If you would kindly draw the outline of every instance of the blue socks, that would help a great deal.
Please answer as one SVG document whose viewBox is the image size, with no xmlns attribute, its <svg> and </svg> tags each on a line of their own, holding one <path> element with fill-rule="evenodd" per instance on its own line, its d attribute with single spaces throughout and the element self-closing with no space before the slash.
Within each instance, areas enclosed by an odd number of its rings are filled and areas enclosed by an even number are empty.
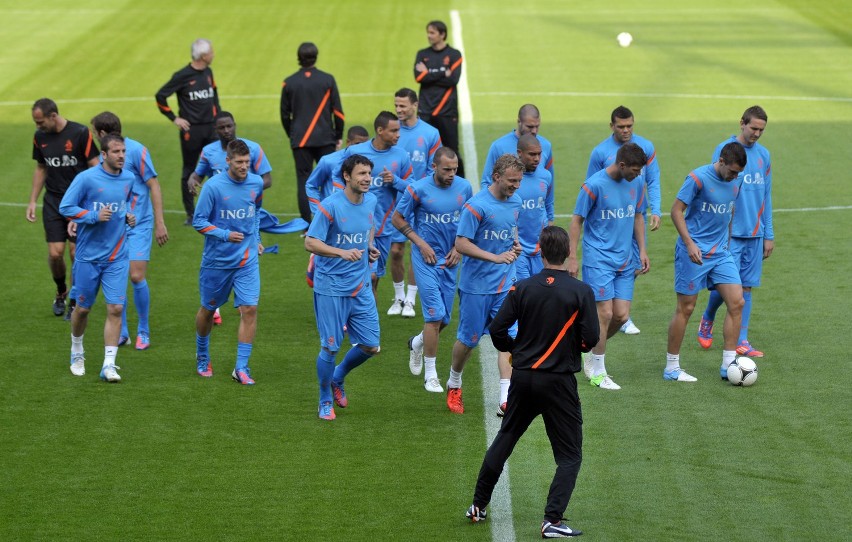
<svg viewBox="0 0 852 542">
<path fill-rule="evenodd" d="M 738 342 L 738 344 L 748 340 L 748 330 L 750 317 L 752 306 L 752 291 L 743 291 L 743 295 L 745 302 L 742 312 L 742 319 Z"/>
<path fill-rule="evenodd" d="M 141 282 L 133 284 L 134 294 L 134 302 L 139 318 L 137 332 L 142 333 L 149 334 L 149 321 L 150 299 L 150 293 L 147 281 L 143 279 Z M 125 315 L 126 313 L 126 302 L 125 304 Z"/>
<path fill-rule="evenodd" d="M 368 360 L 372 355 L 366 353 L 357 346 L 353 346 L 347 353 L 341 363 L 334 369 L 334 381 L 338 383 L 343 382 L 348 373 Z"/>
<path fill-rule="evenodd" d="M 318 383 L 319 381 L 319 397 L 320 403 L 333 401 L 331 386 L 332 377 L 335 369 L 334 362 L 336 356 L 336 352 L 329 352 L 322 348 L 316 361 Z"/>
<path fill-rule="evenodd" d="M 703 320 L 714 321 L 717 311 L 723 303 L 723 299 L 717 290 L 710 290 L 710 294 L 707 306 L 704 313 Z"/>
<path fill-rule="evenodd" d="M 248 367 L 248 361 L 253 347 L 252 343 L 248 343 L 238 342 L 237 353 L 236 368 L 237 370 L 244 369 Z"/>
</svg>

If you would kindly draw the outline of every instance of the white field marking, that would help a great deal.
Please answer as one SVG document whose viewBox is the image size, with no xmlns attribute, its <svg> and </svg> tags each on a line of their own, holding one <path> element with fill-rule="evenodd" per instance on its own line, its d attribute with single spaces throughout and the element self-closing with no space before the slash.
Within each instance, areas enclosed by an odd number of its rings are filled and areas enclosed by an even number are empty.
<svg viewBox="0 0 852 542">
<path fill-rule="evenodd" d="M 781 101 L 804 102 L 829 102 L 852 103 L 852 97 L 824 96 L 774 96 L 752 95 L 699 94 L 677 93 L 636 93 L 614 92 L 545 91 L 529 92 L 520 91 L 504 92 L 468 92 L 466 73 L 463 69 L 459 87 L 459 102 L 462 107 L 460 114 L 464 116 L 464 103 L 462 99 L 462 88 L 469 96 L 484 97 L 494 96 L 517 97 L 568 97 L 589 98 L 610 97 L 721 100 Z M 117 97 L 56 99 L 57 103 L 68 104 L 99 103 L 154 102 L 154 97 L 147 96 L 143 97 Z M 256 100 L 279 99 L 281 95 L 271 94 L 259 94 L 255 95 L 228 95 L 227 100 Z M 342 98 L 366 98 L 385 97 L 395 91 L 390 90 L 386 92 L 342 93 Z M 0 107 L 10 107 L 31 106 L 33 101 L 0 101 Z M 467 134 L 464 133 L 464 122 L 462 119 L 463 141 Z M 471 125 L 471 142 L 473 142 L 472 123 Z M 457 44 L 454 31 L 454 43 Z M 472 110 L 469 117 L 472 122 Z"/>
<path fill-rule="evenodd" d="M 497 362 L 497 352 L 488 340 L 480 341 L 479 352 L 484 404 L 484 417 L 486 432 L 486 444 L 490 445 L 499 430 L 501 419 L 496 416 L 496 409 L 499 399 L 499 374 Z M 492 540 L 503 542 L 515 542 L 515 536 L 511 499 L 509 466 L 506 462 L 498 483 L 495 488 L 488 510 L 489 514 L 487 521 L 490 525 Z M 473 115 L 469 88 L 466 74 L 467 70 L 463 68 L 458 87 L 459 112 L 462 134 L 462 153 L 465 160 L 465 171 L 478 172 L 476 145 L 473 124 Z M 458 10 L 450 10 L 453 46 L 459 50 L 464 58 L 464 50 L 461 19 Z M 478 175 L 472 175 L 477 178 L 471 182 L 477 192 L 479 188 Z"/>
</svg>

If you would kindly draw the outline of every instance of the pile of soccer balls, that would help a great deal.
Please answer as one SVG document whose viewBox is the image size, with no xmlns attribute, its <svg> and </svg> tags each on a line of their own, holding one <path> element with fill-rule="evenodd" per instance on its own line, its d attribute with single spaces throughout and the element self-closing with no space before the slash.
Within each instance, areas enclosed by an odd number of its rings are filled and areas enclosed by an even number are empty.
<svg viewBox="0 0 852 542">
<path fill-rule="evenodd" d="M 737 356 L 735 360 L 727 367 L 727 379 L 732 385 L 739 386 L 751 386 L 756 382 L 758 375 L 758 369 L 756 363 L 750 358 L 743 356 Z"/>
</svg>

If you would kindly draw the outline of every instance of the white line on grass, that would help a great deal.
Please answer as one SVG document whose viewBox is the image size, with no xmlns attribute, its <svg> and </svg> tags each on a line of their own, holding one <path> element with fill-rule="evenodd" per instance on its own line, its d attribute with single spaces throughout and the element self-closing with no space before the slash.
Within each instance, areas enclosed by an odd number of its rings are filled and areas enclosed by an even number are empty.
<svg viewBox="0 0 852 542">
<path fill-rule="evenodd" d="M 479 353 L 482 381 L 486 435 L 486 444 L 490 445 L 499 429 L 500 421 L 494 411 L 499 399 L 499 373 L 497 363 L 497 353 L 489 341 L 480 341 Z M 489 509 L 489 522 L 493 541 L 515 542 L 509 475 L 509 467 L 507 462 L 493 494 Z M 459 113 L 461 124 L 463 153 L 466 171 L 478 172 L 477 153 L 473 125 L 473 115 L 466 68 L 462 72 L 458 86 Z M 464 55 L 464 47 L 462 35 L 462 23 L 458 10 L 451 10 L 450 14 L 453 33 L 452 44 Z M 478 175 L 474 174 L 476 180 L 471 182 L 478 192 L 479 186 Z"/>
</svg>

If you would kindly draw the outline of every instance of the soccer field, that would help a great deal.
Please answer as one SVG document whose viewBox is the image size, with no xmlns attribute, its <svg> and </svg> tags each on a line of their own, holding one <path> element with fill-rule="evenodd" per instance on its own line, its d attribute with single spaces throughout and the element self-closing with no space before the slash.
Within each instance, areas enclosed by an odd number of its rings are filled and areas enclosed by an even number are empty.
<svg viewBox="0 0 852 542">
<path fill-rule="evenodd" d="M 718 380 L 719 348 L 704 352 L 693 339 L 700 317 L 694 314 L 680 358 L 699 382 L 691 386 L 663 382 L 667 330 L 675 304 L 672 264 L 676 231 L 669 220 L 648 236 L 652 271 L 638 280 L 632 314 L 642 333 L 613 337 L 606 365 L 623 389 L 612 393 L 579 383 L 584 412 L 584 462 L 566 518 L 590 540 L 847 540 L 852 529 L 849 335 L 846 330 L 852 293 L 852 195 L 848 131 L 852 125 L 852 5 L 840 0 L 633 2 L 466 0 L 406 4 L 382 0 L 312 2 L 102 2 L 61 0 L 37 4 L 0 0 L 4 47 L 0 53 L 0 162 L 0 218 L 5 256 L 0 262 L 0 285 L 7 296 L 0 318 L 4 368 L 0 381 L 0 540 L 528 540 L 536 537 L 554 465 L 542 424 L 532 426 L 509 461 L 508 492 L 490 509 L 487 523 L 472 525 L 465 518 L 496 405 L 481 399 L 497 382 L 483 378 L 477 353 L 464 371 L 466 414 L 449 414 L 442 394 L 428 394 L 407 369 L 407 340 L 423 323 L 384 316 L 393 290 L 388 276 L 379 287 L 382 353 L 346 379 L 350 405 L 332 424 L 316 420 L 316 357 L 318 346 L 311 292 L 303 280 L 307 255 L 298 235 L 264 236 L 264 245 L 280 244 L 280 254 L 261 257 L 262 295 L 251 367 L 257 386 L 239 387 L 228 378 L 236 350 L 237 313 L 227 305 L 211 339 L 214 379 L 194 376 L 194 321 L 202 237 L 184 225 L 179 191 L 180 155 L 176 130 L 155 106 L 154 92 L 188 60 L 191 40 L 205 36 L 215 44 L 215 75 L 223 108 L 235 114 L 239 135 L 261 143 L 273 167 L 273 187 L 264 195 L 264 207 L 286 220 L 296 215 L 294 165 L 278 116 L 281 80 L 297 70 L 296 47 L 305 40 L 319 45 L 319 68 L 336 75 L 348 124 L 371 126 L 378 111 L 393 109 L 393 93 L 403 85 L 417 89 L 411 68 L 416 50 L 426 47 L 424 24 L 457 10 L 461 26 L 451 27 L 449 44 L 462 37 L 472 116 L 464 159 L 482 163 L 491 141 L 513 129 L 519 106 L 536 103 L 555 156 L 557 224 L 567 227 L 592 148 L 609 134 L 609 113 L 622 103 L 636 113 L 636 133 L 654 141 L 662 172 L 663 212 L 667 212 L 687 172 L 709 162 L 715 145 L 736 132 L 744 108 L 760 103 L 770 117 L 762 142 L 773 154 L 776 247 L 755 294 L 750 339 L 765 352 L 756 386 L 738 389 Z M 89 374 L 75 379 L 68 371 L 69 326 L 50 312 L 54 289 L 47 267 L 43 228 L 24 219 L 33 171 L 31 104 L 43 95 L 55 99 L 63 116 L 85 124 L 104 109 L 120 115 L 126 134 L 149 147 L 163 187 L 170 242 L 153 250 L 148 276 L 152 295 L 151 350 L 120 349 L 121 385 L 99 383 L 104 305 L 100 300 L 92 310 L 86 340 Z M 444 333 L 437 363 L 441 380 L 447 377 L 456 319 Z M 621 49 L 614 37 L 626 30 L 635 40 Z"/>
</svg>

